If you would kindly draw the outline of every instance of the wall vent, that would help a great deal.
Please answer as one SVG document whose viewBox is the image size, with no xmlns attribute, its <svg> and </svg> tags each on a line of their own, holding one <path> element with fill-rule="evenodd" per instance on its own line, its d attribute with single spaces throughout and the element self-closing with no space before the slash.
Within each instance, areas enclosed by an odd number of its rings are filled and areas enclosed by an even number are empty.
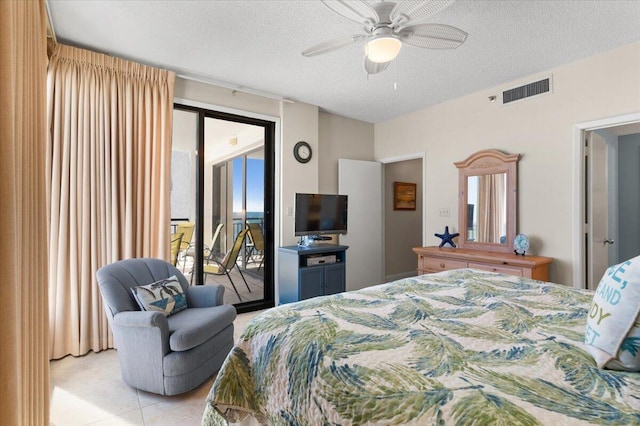
<svg viewBox="0 0 640 426">
<path fill-rule="evenodd" d="M 549 77 L 544 79 L 524 85 L 506 90 L 502 92 L 503 104 L 507 104 L 513 102 L 536 96 L 542 95 L 551 92 L 551 77 Z"/>
</svg>

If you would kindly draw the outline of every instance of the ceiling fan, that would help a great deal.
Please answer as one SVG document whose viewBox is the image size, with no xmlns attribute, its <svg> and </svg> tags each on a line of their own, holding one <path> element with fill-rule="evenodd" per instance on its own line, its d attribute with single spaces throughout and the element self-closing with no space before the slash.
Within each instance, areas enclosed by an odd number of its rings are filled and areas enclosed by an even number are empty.
<svg viewBox="0 0 640 426">
<path fill-rule="evenodd" d="M 460 29 L 455 27 L 441 24 L 419 23 L 450 5 L 456 0 L 431 0 L 425 1 L 413 0 L 393 2 L 383 1 L 372 4 L 365 0 L 322 0 L 323 4 L 336 13 L 350 20 L 363 25 L 365 34 L 358 34 L 325 41 L 303 51 L 302 55 L 308 57 L 319 55 L 359 42 L 365 42 L 364 68 L 369 75 L 383 71 L 398 54 L 403 44 L 430 49 L 453 49 L 459 47 L 465 41 L 468 34 Z"/>
</svg>

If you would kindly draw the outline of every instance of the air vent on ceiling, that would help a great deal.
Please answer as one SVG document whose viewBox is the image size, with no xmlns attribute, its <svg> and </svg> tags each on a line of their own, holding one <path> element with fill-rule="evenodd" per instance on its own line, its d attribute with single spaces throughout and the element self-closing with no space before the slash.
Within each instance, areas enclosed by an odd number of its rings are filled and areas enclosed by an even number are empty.
<svg viewBox="0 0 640 426">
<path fill-rule="evenodd" d="M 503 100 L 503 104 L 505 104 L 548 93 L 551 91 L 551 77 L 549 77 L 544 79 L 524 85 L 503 91 L 502 96 Z"/>
</svg>

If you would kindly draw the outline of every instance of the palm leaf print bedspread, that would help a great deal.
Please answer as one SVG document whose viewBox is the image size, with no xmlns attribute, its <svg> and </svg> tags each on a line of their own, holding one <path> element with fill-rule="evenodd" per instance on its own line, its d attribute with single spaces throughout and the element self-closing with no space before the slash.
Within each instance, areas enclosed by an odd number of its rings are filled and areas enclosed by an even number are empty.
<svg viewBox="0 0 640 426">
<path fill-rule="evenodd" d="M 460 269 L 407 279 L 336 295 L 316 298 L 271 309 L 254 318 L 229 354 L 211 389 L 203 417 L 204 425 L 235 423 L 251 417 L 262 424 L 285 425 L 441 424 L 448 425 L 545 425 L 596 424 L 619 425 L 640 424 L 640 374 L 598 369 L 583 345 L 585 325 L 592 293 L 562 286 L 518 277 L 466 269 Z"/>
</svg>

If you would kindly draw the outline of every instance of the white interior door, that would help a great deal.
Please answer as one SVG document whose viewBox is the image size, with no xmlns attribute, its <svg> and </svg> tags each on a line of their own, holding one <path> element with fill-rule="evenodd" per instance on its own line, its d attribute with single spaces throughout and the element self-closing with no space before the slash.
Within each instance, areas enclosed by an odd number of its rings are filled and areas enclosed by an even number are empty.
<svg viewBox="0 0 640 426">
<path fill-rule="evenodd" d="M 607 160 L 607 144 L 603 137 L 592 131 L 588 133 L 589 152 L 588 159 L 588 188 L 587 205 L 588 235 L 587 260 L 588 280 L 587 285 L 589 289 L 595 290 L 609 263 L 609 248 L 613 241 L 609 239 L 608 228 L 608 183 Z"/>
<path fill-rule="evenodd" d="M 382 245 L 383 238 L 382 219 L 382 163 L 356 160 L 339 159 L 339 194 L 348 195 L 348 234 L 340 237 L 340 243 L 349 246 L 346 255 L 346 290 L 355 290 L 381 283 L 382 279 L 383 252 Z"/>
</svg>

